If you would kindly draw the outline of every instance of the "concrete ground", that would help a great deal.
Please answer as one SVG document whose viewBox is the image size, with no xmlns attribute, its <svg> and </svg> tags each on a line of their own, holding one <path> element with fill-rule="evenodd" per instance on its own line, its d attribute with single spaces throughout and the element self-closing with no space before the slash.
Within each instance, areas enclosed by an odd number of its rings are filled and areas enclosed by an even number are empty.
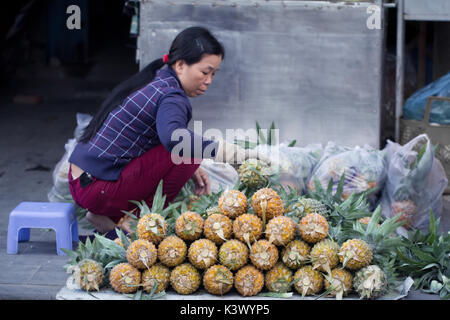
<svg viewBox="0 0 450 320">
<path fill-rule="evenodd" d="M 76 124 L 75 116 L 77 112 L 93 114 L 101 101 L 113 85 L 134 72 L 138 66 L 131 64 L 115 64 L 114 54 L 121 55 L 120 50 L 103 50 L 105 59 L 97 59 L 103 63 L 96 64 L 86 78 L 70 78 L 64 75 L 59 67 L 40 66 L 29 69 L 16 82 L 13 90 L 3 91 L 0 97 L 0 150 L 2 150 L 0 157 L 0 264 L 2 268 L 0 275 L 0 299 L 53 300 L 64 285 L 68 276 L 63 267 L 69 259 L 65 256 L 56 256 L 55 232 L 50 230 L 31 229 L 31 241 L 19 244 L 19 255 L 6 255 L 6 238 L 10 211 L 22 201 L 48 201 L 47 194 L 53 185 L 52 174 L 53 169 L 64 153 L 64 146 L 67 140 L 72 138 Z M 16 104 L 12 102 L 13 96 L 20 93 L 42 95 L 44 101 L 39 104 Z M 405 299 L 429 300 L 439 299 L 436 295 L 424 294 L 413 290 Z M 450 196 L 445 196 L 445 210 L 442 230 L 449 230 L 450 204 Z"/>
</svg>

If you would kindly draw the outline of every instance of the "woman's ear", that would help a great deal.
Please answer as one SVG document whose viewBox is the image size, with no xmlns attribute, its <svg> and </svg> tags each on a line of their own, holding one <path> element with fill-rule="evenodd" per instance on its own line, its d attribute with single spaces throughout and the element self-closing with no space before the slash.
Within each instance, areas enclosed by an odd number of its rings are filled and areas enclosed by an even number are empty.
<svg viewBox="0 0 450 320">
<path fill-rule="evenodd" d="M 175 71 L 177 74 L 181 74 L 186 66 L 186 64 L 184 60 L 180 59 L 175 62 L 173 67 Z"/>
</svg>

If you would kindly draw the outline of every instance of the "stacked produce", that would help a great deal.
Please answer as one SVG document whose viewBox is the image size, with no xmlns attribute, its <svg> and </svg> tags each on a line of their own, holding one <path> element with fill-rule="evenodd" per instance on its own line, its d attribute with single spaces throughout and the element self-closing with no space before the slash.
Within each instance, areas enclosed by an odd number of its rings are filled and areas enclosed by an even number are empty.
<svg viewBox="0 0 450 320">
<path fill-rule="evenodd" d="M 117 228 L 119 238 L 114 241 L 99 235 L 92 242 L 80 243 L 76 251 L 65 250 L 72 259 L 67 268 L 72 274 L 70 279 L 73 286 L 86 291 L 99 290 L 103 287 L 109 287 L 118 293 L 139 295 L 141 299 L 157 298 L 170 288 L 182 295 L 194 294 L 202 288 L 212 295 L 225 295 L 234 290 L 243 297 L 259 295 L 277 297 L 289 297 L 293 295 L 343 298 L 353 292 L 362 299 L 375 299 L 387 293 L 395 287 L 400 279 L 394 264 L 398 258 L 395 249 L 403 251 L 404 241 L 393 231 L 403 223 L 398 221 L 398 216 L 381 221 L 381 207 L 370 213 L 366 194 L 353 194 L 342 198 L 344 175 L 336 190 L 330 182 L 328 190 L 321 188 L 320 182 L 316 180 L 315 189 L 304 196 L 272 183 L 256 183 L 258 177 L 242 174 L 243 182 L 262 188 L 238 188 L 223 191 L 218 194 L 204 195 L 194 201 L 191 194 L 165 207 L 165 197 L 162 193 L 162 181 L 158 187 L 151 210 L 144 202 L 137 202 L 138 214 L 124 212 L 135 219 L 135 232 L 126 235 Z"/>
</svg>

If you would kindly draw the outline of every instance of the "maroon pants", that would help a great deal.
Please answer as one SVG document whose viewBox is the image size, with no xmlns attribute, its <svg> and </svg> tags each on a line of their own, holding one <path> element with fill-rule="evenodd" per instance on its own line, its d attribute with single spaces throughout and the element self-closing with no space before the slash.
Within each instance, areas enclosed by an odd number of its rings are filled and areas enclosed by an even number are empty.
<svg viewBox="0 0 450 320">
<path fill-rule="evenodd" d="M 177 165 L 172 162 L 170 153 L 165 149 L 162 144 L 151 149 L 139 157 L 132 160 L 121 172 L 119 179 L 116 181 L 107 181 L 98 179 L 94 177 L 94 181 L 88 186 L 81 188 L 79 178 L 73 180 L 70 168 L 68 176 L 70 190 L 74 200 L 78 205 L 94 214 L 107 216 L 117 224 L 124 214 L 121 210 L 129 211 L 137 207 L 128 200 L 145 201 L 151 209 L 155 192 L 160 181 L 163 180 L 163 194 L 167 196 L 165 206 L 176 197 L 180 190 L 193 175 L 198 168 L 200 164 L 188 164 L 182 163 Z"/>
</svg>

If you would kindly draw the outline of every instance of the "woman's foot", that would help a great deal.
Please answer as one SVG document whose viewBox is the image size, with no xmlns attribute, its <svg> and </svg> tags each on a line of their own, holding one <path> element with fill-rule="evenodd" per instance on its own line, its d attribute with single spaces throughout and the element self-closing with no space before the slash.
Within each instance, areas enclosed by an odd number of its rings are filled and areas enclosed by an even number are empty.
<svg viewBox="0 0 450 320">
<path fill-rule="evenodd" d="M 115 229 L 117 225 L 108 217 L 94 214 L 89 211 L 88 211 L 86 215 L 86 219 L 94 226 L 98 233 L 103 234 Z"/>
</svg>

